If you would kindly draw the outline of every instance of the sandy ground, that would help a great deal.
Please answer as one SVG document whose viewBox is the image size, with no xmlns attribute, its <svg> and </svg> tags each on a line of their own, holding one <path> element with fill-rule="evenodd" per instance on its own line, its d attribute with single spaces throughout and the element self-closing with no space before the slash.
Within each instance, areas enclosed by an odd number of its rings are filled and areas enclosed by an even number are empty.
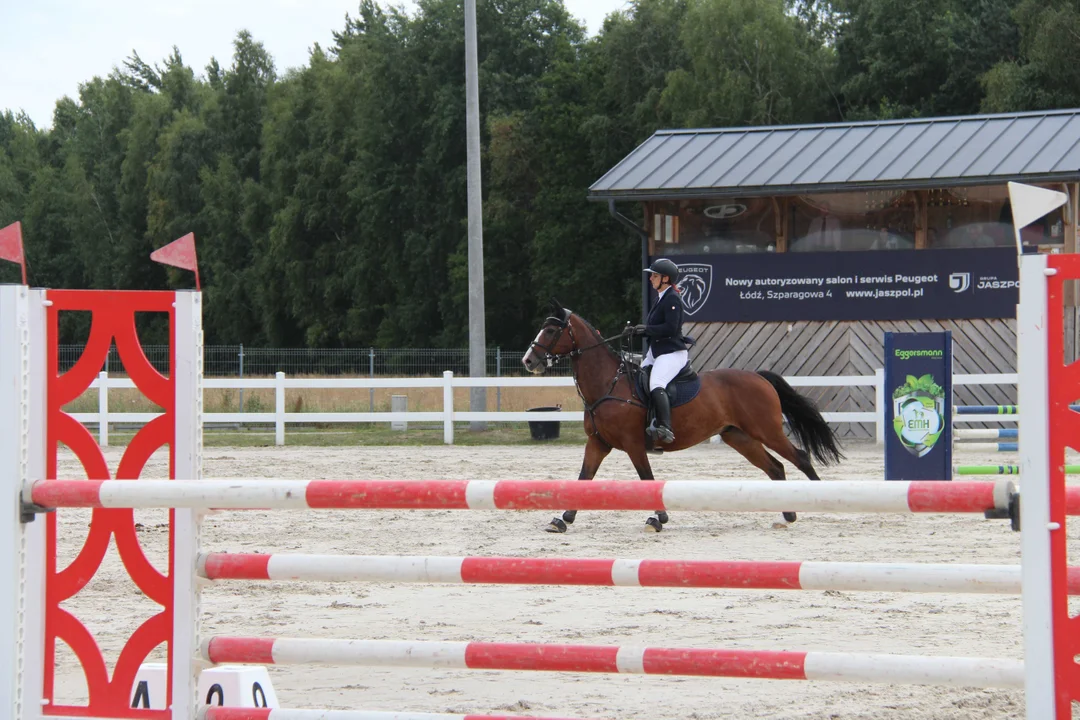
<svg viewBox="0 0 1080 720">
<path fill-rule="evenodd" d="M 203 590 L 203 635 L 529 642 L 838 651 L 1022 658 L 1020 596 L 629 588 L 530 587 L 229 582 Z M 1019 563 L 1020 537 L 1002 521 L 973 516 L 832 515 L 800 513 L 799 521 L 783 530 L 773 526 L 779 515 L 675 513 L 661 535 L 642 532 L 645 513 L 582 512 L 567 535 L 542 532 L 551 512 L 254 511 L 212 514 L 205 519 L 203 545 L 206 551 L 782 560 Z M 604 717 L 902 719 L 1023 718 L 1022 692 L 984 689 L 673 677 L 324 667 L 271 667 L 272 681 L 283 707 Z M 448 479 L 573 479 L 581 462 L 581 450 L 571 447 L 456 447 L 207 449 L 204 474 L 209 477 Z M 94 632 L 113 663 L 123 637 L 158 608 L 140 595 L 112 556 L 82 593 L 66 605 Z M 703 445 L 652 460 L 659 479 L 766 478 L 726 446 Z M 882 478 L 882 450 L 869 443 L 847 443 L 848 460 L 821 473 L 826 480 Z M 162 568 L 167 539 L 165 511 L 140 511 L 141 539 L 149 557 Z M 58 701 L 85 698 L 85 685 L 72 655 L 61 645 Z M 61 557 L 69 557 L 84 541 L 89 512 L 61 511 Z M 616 452 L 602 465 L 600 479 L 637 479 L 627 457 Z M 965 453 L 955 459 L 963 464 L 1004 463 L 1014 456 Z M 166 455 L 158 454 L 143 475 L 165 477 Z M 60 473 L 70 477 L 78 466 L 66 455 Z M 106 458 L 114 469 L 121 453 L 110 448 Z"/>
</svg>

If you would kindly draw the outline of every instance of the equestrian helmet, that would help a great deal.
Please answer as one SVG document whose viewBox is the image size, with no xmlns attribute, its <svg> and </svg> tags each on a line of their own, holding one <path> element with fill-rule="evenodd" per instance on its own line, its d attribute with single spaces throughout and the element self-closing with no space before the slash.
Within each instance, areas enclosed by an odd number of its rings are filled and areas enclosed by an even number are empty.
<svg viewBox="0 0 1080 720">
<path fill-rule="evenodd" d="M 672 261 L 666 258 L 658 258 L 652 262 L 650 266 L 643 271 L 654 274 L 665 275 L 669 277 L 669 282 L 674 285 L 678 282 L 680 276 L 680 272 L 676 264 Z"/>
</svg>

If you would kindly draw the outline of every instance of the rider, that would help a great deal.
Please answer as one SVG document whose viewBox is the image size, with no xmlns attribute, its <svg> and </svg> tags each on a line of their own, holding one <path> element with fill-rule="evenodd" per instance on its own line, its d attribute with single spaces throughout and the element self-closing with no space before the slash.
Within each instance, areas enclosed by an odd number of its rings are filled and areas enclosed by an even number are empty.
<svg viewBox="0 0 1080 720">
<path fill-rule="evenodd" d="M 674 262 L 665 258 L 659 258 L 643 271 L 649 274 L 650 283 L 659 295 L 648 315 L 646 324 L 635 326 L 634 333 L 647 337 L 648 349 L 641 367 L 652 367 L 649 384 L 651 397 L 656 408 L 657 432 L 660 442 L 668 444 L 674 441 L 671 419 L 670 399 L 666 389 L 668 384 L 688 362 L 687 342 L 682 333 L 684 307 L 675 284 L 679 278 L 679 270 Z"/>
</svg>

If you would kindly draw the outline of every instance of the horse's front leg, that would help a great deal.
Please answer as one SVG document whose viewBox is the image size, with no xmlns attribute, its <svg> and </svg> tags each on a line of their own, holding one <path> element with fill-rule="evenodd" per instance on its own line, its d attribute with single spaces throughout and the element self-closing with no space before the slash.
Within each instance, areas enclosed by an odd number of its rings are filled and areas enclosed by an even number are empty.
<svg viewBox="0 0 1080 720">
<path fill-rule="evenodd" d="M 627 450 L 627 453 L 637 472 L 640 480 L 646 480 L 650 481 L 655 479 L 649 462 L 647 453 L 643 446 Z M 646 530 L 657 532 L 661 532 L 663 524 L 666 524 L 669 520 L 667 512 L 663 509 L 654 511 L 654 515 L 646 520 Z"/>
<path fill-rule="evenodd" d="M 594 478 L 602 462 L 612 449 L 595 434 L 590 436 L 586 446 L 583 462 L 578 480 L 590 480 Z M 576 518 L 577 510 L 567 510 L 562 514 L 562 518 L 556 517 L 550 522 L 546 530 L 553 533 L 565 533 L 568 525 L 573 523 Z"/>
</svg>

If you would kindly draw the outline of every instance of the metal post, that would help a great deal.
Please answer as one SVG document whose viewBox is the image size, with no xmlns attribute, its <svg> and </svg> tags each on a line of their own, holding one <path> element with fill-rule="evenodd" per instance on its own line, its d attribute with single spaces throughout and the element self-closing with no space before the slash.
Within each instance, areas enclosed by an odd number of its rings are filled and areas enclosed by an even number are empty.
<svg viewBox="0 0 1080 720">
<path fill-rule="evenodd" d="M 239 347 L 239 376 L 242 380 L 244 376 L 244 350 L 242 342 Z M 244 390 L 242 386 L 239 390 L 239 412 L 244 413 Z"/>
<path fill-rule="evenodd" d="M 641 317 L 643 322 L 647 319 L 649 310 L 650 290 L 650 286 L 646 276 L 642 273 L 640 278 L 641 286 Z M 649 267 L 648 239 L 647 235 L 641 235 L 641 268 Z"/>
<path fill-rule="evenodd" d="M 374 379 L 374 347 L 369 347 L 369 378 Z M 369 389 L 369 412 L 375 412 L 374 401 L 375 389 L 373 387 Z"/>
<path fill-rule="evenodd" d="M 44 658 L 45 538 L 46 522 L 43 515 L 29 523 L 21 522 L 20 489 L 27 479 L 45 477 L 45 313 L 43 291 L 15 285 L 0 286 L 0 475 L 4 488 L 0 501 L 0 533 L 3 537 L 4 552 L 0 560 L 0 702 L 6 709 L 5 716 L 17 719 L 41 717 Z"/>
<path fill-rule="evenodd" d="M 1018 465 L 1023 478 L 1021 513 L 1021 558 L 1026 717 L 1030 720 L 1062 717 L 1055 713 L 1055 683 L 1053 613 L 1051 587 L 1051 537 L 1055 530 L 1050 527 L 1051 510 L 1050 505 L 1049 397 L 1048 368 L 1046 255 L 1020 256 L 1020 285 L 1017 318 L 1018 382 L 1018 404 L 1023 407 L 1024 433 L 1020 436 Z"/>
<path fill-rule="evenodd" d="M 496 347 L 496 377 L 501 377 L 501 347 Z M 496 406 L 496 412 L 501 412 L 501 387 L 496 386 L 497 399 Z"/>
<path fill-rule="evenodd" d="M 197 560 L 200 550 L 203 510 L 176 509 L 172 528 L 173 562 L 172 694 L 171 720 L 188 720 L 199 705 L 196 695 L 199 666 L 196 661 L 200 644 L 201 619 L 200 605 L 201 601 L 200 584 L 197 580 Z M 175 359 L 175 410 L 174 479 L 201 480 L 203 460 L 203 344 L 201 292 L 178 292 L 175 297 L 176 316 L 172 339 Z"/>
<path fill-rule="evenodd" d="M 486 358 L 484 282 L 480 147 L 476 22 L 476 0 L 465 0 L 466 90 L 468 231 L 469 334 L 470 352 L 470 376 L 483 378 L 486 374 Z M 473 413 L 486 411 L 486 388 L 477 387 L 470 390 L 470 409 Z M 470 426 L 472 430 L 481 431 L 486 429 L 486 422 L 474 421 Z"/>
<path fill-rule="evenodd" d="M 25 530 L 24 544 L 20 551 L 25 559 L 22 602 L 18 610 L 23 622 L 22 639 L 17 648 L 21 647 L 23 655 L 22 686 L 22 709 L 29 720 L 41 717 L 40 694 L 43 688 L 45 659 L 45 635 L 43 606 L 46 593 L 45 555 L 46 551 L 46 523 L 41 518 L 31 524 L 34 528 Z M 46 477 L 47 458 L 46 441 L 48 432 L 47 405 L 47 357 L 50 341 L 47 326 L 47 307 L 52 302 L 46 299 L 47 290 L 33 289 L 29 291 L 29 382 L 29 421 L 28 454 L 24 477 Z M 39 612 L 28 611 L 36 601 Z"/>
</svg>

